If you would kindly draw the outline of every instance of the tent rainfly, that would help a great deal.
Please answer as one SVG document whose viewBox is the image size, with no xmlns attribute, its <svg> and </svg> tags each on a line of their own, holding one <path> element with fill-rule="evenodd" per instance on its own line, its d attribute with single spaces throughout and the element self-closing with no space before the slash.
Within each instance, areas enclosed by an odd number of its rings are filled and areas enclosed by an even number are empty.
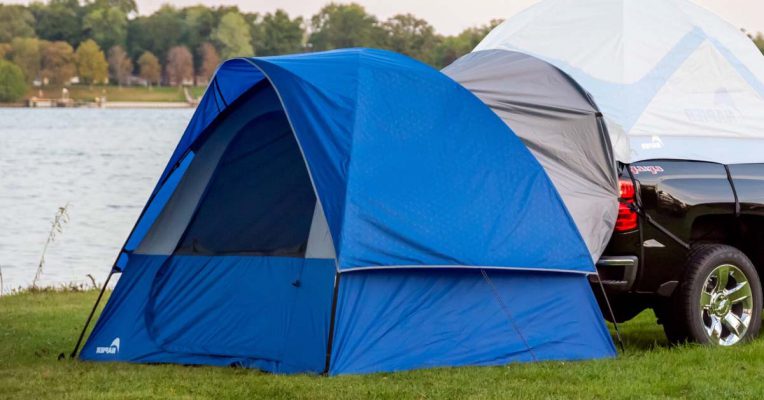
<svg viewBox="0 0 764 400">
<path fill-rule="evenodd" d="M 685 159 L 729 164 L 762 162 L 764 155 L 764 61 L 761 53 L 745 34 L 713 13 L 686 0 L 544 0 L 507 20 L 495 29 L 476 47 L 475 51 L 498 49 L 517 51 L 541 58 L 566 72 L 591 94 L 606 118 L 617 160 L 626 163 L 652 159 Z"/>
<path fill-rule="evenodd" d="M 544 168 L 557 189 L 586 243 L 594 263 L 600 258 L 611 236 L 617 219 L 619 190 L 616 165 L 610 140 L 602 115 L 589 94 L 566 74 L 547 62 L 525 54 L 503 50 L 475 51 L 461 58 L 442 71 L 457 81 L 487 104 L 522 140 Z"/>
<path fill-rule="evenodd" d="M 220 67 L 112 270 L 122 275 L 79 357 L 84 360 L 245 366 L 278 373 L 366 373 L 441 366 L 494 365 L 516 361 L 585 359 L 614 356 L 615 350 L 586 277 L 595 272 L 587 247 L 544 169 L 506 124 L 469 91 L 439 72 L 409 58 L 385 51 L 354 49 L 313 54 L 229 60 Z"/>
</svg>

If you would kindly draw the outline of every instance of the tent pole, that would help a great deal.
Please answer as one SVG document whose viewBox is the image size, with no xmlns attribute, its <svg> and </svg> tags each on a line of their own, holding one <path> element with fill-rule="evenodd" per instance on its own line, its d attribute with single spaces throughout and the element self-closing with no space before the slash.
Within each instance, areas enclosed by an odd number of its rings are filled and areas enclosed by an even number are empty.
<svg viewBox="0 0 764 400">
<path fill-rule="evenodd" d="M 617 340 L 622 353 L 625 352 L 625 348 L 624 343 L 621 336 L 619 327 L 612 308 L 608 297 L 601 279 L 597 272 L 597 279 L 603 295 L 608 311 L 613 322 Z"/>
<path fill-rule="evenodd" d="M 329 334 L 327 346 L 326 358 L 324 370 L 322 374 L 326 376 L 329 374 L 330 367 L 331 363 L 331 356 L 333 344 L 333 340 L 335 327 L 336 311 L 337 306 L 338 294 L 339 287 L 341 274 L 337 271 L 335 278 L 335 283 L 333 293 L 332 306 L 330 319 Z"/>
<path fill-rule="evenodd" d="M 80 347 L 86 331 L 90 323 L 101 300 L 111 278 L 117 270 L 116 269 L 116 261 L 115 264 L 112 268 L 87 319 L 74 348 L 70 354 L 70 358 L 75 358 Z M 149 206 L 155 198 L 158 190 L 166 181 L 160 177 L 154 192 L 150 195 L 148 200 L 141 211 L 137 221 L 133 226 L 119 253 L 120 255 L 124 252 L 129 240 L 135 231 L 138 222 L 143 218 L 147 211 Z M 169 171 L 165 171 L 169 174 L 176 170 L 187 154 L 184 154 L 184 157 L 177 161 Z M 65 358 L 65 354 L 61 353 L 58 358 L 61 360 Z M 120 260 L 118 256 L 117 261 Z"/>
<path fill-rule="evenodd" d="M 74 348 L 70 355 L 71 360 L 75 358 L 80 348 L 83 339 L 89 325 L 94 315 L 101 300 L 111 278 L 115 274 L 115 270 L 113 267 L 101 289 L 97 299 L 90 312 L 83 328 L 81 332 Z M 63 354 L 59 355 L 59 359 L 62 359 Z"/>
<path fill-rule="evenodd" d="M 514 331 L 521 339 L 532 357 L 533 361 L 538 362 L 539 360 L 537 357 L 535 352 L 524 335 L 523 335 L 515 321 L 509 308 L 502 299 L 498 290 L 488 275 L 485 269 L 479 269 L 484 280 L 489 286 L 500 307 L 508 318 L 509 321 Z"/>
</svg>

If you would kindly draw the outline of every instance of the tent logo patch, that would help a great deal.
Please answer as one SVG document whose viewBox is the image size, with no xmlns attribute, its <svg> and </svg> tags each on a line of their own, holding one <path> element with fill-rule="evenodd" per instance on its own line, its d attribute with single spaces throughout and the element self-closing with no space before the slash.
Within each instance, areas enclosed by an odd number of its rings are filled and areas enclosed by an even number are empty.
<svg viewBox="0 0 764 400">
<path fill-rule="evenodd" d="M 718 90 L 714 93 L 713 107 L 709 108 L 702 108 L 686 109 L 685 112 L 688 118 L 691 122 L 708 123 L 716 123 L 733 124 L 737 123 L 740 116 L 742 115 L 738 108 L 732 95 L 728 90 L 723 88 Z"/>
<path fill-rule="evenodd" d="M 664 144 L 662 140 L 659 136 L 652 136 L 650 142 L 641 144 L 641 148 L 644 150 L 660 149 L 664 147 Z"/>
<path fill-rule="evenodd" d="M 653 175 L 664 172 L 664 169 L 660 166 L 631 166 L 630 168 L 632 173 L 635 175 L 639 175 L 641 173 L 650 173 Z"/>
<path fill-rule="evenodd" d="M 110 346 L 106 347 L 97 347 L 96 350 L 96 354 L 109 354 L 114 355 L 118 353 L 120 348 L 120 339 L 121 338 L 117 337 L 112 342 Z"/>
</svg>

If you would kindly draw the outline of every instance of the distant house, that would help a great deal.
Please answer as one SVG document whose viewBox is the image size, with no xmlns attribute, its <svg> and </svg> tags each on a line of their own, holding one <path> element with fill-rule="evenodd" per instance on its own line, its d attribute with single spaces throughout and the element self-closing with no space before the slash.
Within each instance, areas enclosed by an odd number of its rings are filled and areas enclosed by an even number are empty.
<svg viewBox="0 0 764 400">
<path fill-rule="evenodd" d="M 139 76 L 131 75 L 127 80 L 127 86 L 142 86 L 146 87 L 149 86 L 149 81 Z"/>
<path fill-rule="evenodd" d="M 174 79 L 166 78 L 165 77 L 164 82 L 167 86 L 193 86 L 194 84 L 194 80 L 190 78 L 185 78 L 179 83 Z"/>
</svg>

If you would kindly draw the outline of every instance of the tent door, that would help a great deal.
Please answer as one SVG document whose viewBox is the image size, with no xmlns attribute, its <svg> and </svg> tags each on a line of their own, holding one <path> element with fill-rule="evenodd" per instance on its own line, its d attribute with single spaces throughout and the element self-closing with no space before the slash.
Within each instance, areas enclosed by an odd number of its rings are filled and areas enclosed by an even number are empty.
<svg viewBox="0 0 764 400">
<path fill-rule="evenodd" d="M 166 351 L 187 354 L 202 354 L 263 360 L 300 366 L 313 365 L 321 368 L 326 345 L 335 268 L 333 260 L 268 257 L 222 257 L 176 256 L 168 260 L 156 277 L 147 309 L 146 319 L 149 330 L 155 342 Z"/>
</svg>

